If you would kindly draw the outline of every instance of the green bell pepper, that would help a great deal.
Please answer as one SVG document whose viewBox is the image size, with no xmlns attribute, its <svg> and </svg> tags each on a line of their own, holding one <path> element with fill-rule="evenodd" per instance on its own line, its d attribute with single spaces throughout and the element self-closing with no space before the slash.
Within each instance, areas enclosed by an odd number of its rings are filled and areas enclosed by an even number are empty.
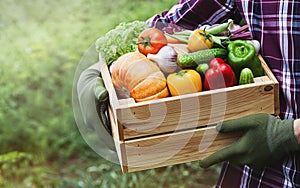
<svg viewBox="0 0 300 188">
<path fill-rule="evenodd" d="M 255 55 L 252 60 L 252 61 L 246 66 L 252 70 L 254 77 L 256 77 L 263 76 L 265 73 L 260 61 L 259 57 L 256 55 Z"/>
<path fill-rule="evenodd" d="M 241 69 L 246 67 L 247 63 L 248 63 L 252 60 L 255 55 L 255 49 L 253 45 L 246 42 L 247 41 L 241 40 L 237 40 L 230 42 L 227 48 L 229 53 L 228 52 L 228 57 L 229 63 L 235 70 L 240 71 Z"/>
</svg>

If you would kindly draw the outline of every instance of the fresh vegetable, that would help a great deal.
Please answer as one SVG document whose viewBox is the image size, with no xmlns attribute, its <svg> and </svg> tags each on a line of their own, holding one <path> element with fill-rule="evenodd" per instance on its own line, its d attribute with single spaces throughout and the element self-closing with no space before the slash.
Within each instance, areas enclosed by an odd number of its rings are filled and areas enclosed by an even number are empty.
<svg viewBox="0 0 300 188">
<path fill-rule="evenodd" d="M 164 33 L 160 30 L 156 28 L 148 28 L 141 32 L 138 38 L 138 48 L 139 52 L 147 56 L 149 54 L 155 54 L 163 47 L 167 45 L 167 39 Z"/>
<path fill-rule="evenodd" d="M 200 63 L 207 63 L 211 60 L 216 57 L 225 58 L 227 57 L 227 50 L 222 48 L 210 48 L 212 49 L 200 50 L 195 52 L 189 53 L 187 53 L 181 56 L 179 56 L 178 60 L 178 64 L 183 68 L 194 68 Z"/>
<path fill-rule="evenodd" d="M 229 87 L 236 85 L 236 78 L 235 74 L 233 70 L 223 59 L 219 58 L 214 58 L 216 59 L 211 60 L 209 64 L 210 68 L 206 71 L 204 82 L 204 90 L 209 90 L 222 88 Z"/>
<path fill-rule="evenodd" d="M 172 96 L 176 96 L 186 94 L 198 92 L 202 91 L 202 82 L 201 77 L 199 73 L 192 69 L 184 69 L 176 73 L 169 74 L 167 78 L 167 84 L 170 92 Z"/>
<path fill-rule="evenodd" d="M 247 64 L 247 67 L 251 69 L 253 73 L 254 77 L 263 76 L 265 74 L 260 60 L 258 56 L 255 55 L 251 61 Z"/>
<path fill-rule="evenodd" d="M 241 28 L 241 26 L 237 24 L 234 24 L 233 22 L 229 25 L 228 30 L 230 32 L 234 32 Z"/>
<path fill-rule="evenodd" d="M 147 58 L 155 62 L 164 73 L 171 73 L 175 72 L 178 67 L 177 60 L 177 53 L 173 47 L 168 45 L 163 47 L 162 47 L 158 53 L 156 54 L 149 54 L 148 53 Z"/>
<path fill-rule="evenodd" d="M 207 32 L 207 31 L 201 29 L 197 29 L 193 31 L 188 40 L 188 50 L 191 52 L 199 51 L 200 50 L 209 49 L 213 47 L 213 42 L 212 35 Z"/>
<path fill-rule="evenodd" d="M 253 45 L 248 43 L 244 40 L 236 40 L 231 42 L 230 42 L 227 48 L 228 50 L 228 57 L 229 63 L 234 70 L 235 68 L 235 71 L 240 71 L 241 69 L 246 67 L 248 63 L 252 60 L 255 55 L 255 49 Z"/>
<path fill-rule="evenodd" d="M 126 98 L 133 97 L 137 102 L 150 100 L 160 98 L 167 97 L 169 94 L 167 86 L 166 79 L 164 75 L 157 66 L 144 55 L 136 51 L 125 54 L 120 57 L 112 64 L 110 68 L 111 72 L 112 82 L 118 94 L 122 98 Z"/>
<path fill-rule="evenodd" d="M 252 69 L 247 68 L 243 68 L 245 69 L 242 69 L 241 73 L 240 71 L 239 85 L 250 84 L 250 83 L 254 83 L 254 76 L 251 70 Z"/>
<path fill-rule="evenodd" d="M 228 21 L 224 23 L 220 24 L 215 24 L 206 29 L 206 31 L 213 35 L 216 35 L 226 30 L 233 24 L 233 20 L 232 19 L 228 19 Z"/>
<path fill-rule="evenodd" d="M 258 55 L 260 50 L 260 45 L 259 41 L 255 40 L 246 40 L 246 41 L 254 46 L 255 50 L 255 54 Z"/>
<path fill-rule="evenodd" d="M 209 68 L 209 65 L 206 63 L 202 63 L 200 64 L 196 67 L 196 71 L 199 73 L 200 73 L 201 77 L 204 78 L 206 72 Z"/>
<path fill-rule="evenodd" d="M 187 42 L 183 42 L 183 41 L 170 36 L 171 35 L 166 34 L 165 35 L 167 39 L 167 43 L 170 44 L 179 44 L 183 43 L 183 44 Z"/>
<path fill-rule="evenodd" d="M 234 30 L 230 32 L 230 39 L 234 39 L 234 40 L 238 39 L 243 40 L 251 40 L 252 38 L 251 31 L 250 33 L 249 26 L 247 25 L 245 25 L 241 27 Z"/>
<path fill-rule="evenodd" d="M 170 41 L 172 43 L 184 43 L 188 44 L 189 40 L 191 40 L 190 38 L 194 31 L 188 30 L 184 30 L 182 31 L 173 33 L 175 34 L 170 34 L 166 33 L 166 35 L 169 39 L 167 40 Z M 215 44 L 219 45 L 223 47 L 223 41 L 228 41 L 230 38 L 227 36 L 217 36 L 210 34 L 209 34 L 212 40 L 212 43 Z M 201 30 L 203 29 L 199 29 L 197 30 Z M 207 50 L 207 47 L 206 48 Z"/>
<path fill-rule="evenodd" d="M 137 47 L 136 42 L 139 35 L 142 31 L 149 27 L 145 22 L 139 21 L 135 21 L 126 23 L 125 22 L 121 23 L 113 29 L 108 32 L 103 36 L 97 39 L 95 43 L 96 49 L 100 54 L 107 64 L 110 65 L 113 61 L 117 60 L 120 56 L 129 52 L 131 52 L 136 51 Z"/>
<path fill-rule="evenodd" d="M 258 53 L 260 46 L 259 42 L 254 40 L 250 41 L 246 40 L 236 40 L 230 42 L 227 48 L 228 50 L 228 61 L 231 66 L 234 70 L 237 76 L 239 76 L 240 72 L 243 68 L 249 68 L 252 70 L 254 77 L 261 76 L 265 75 L 264 74 L 264 70 L 261 64 L 260 60 L 256 54 Z"/>
<path fill-rule="evenodd" d="M 234 23 L 232 19 L 228 19 L 228 21 L 224 23 L 219 24 L 207 25 L 203 25 L 199 28 L 193 31 L 189 30 L 184 30 L 166 33 L 166 35 L 170 38 L 176 39 L 176 43 L 180 42 L 183 43 L 188 43 L 189 39 L 195 32 L 199 31 L 203 31 L 205 30 L 208 35 L 206 35 L 206 39 L 211 37 L 210 43 L 211 42 L 215 45 L 220 45 L 218 46 L 224 47 L 228 42 L 228 41 L 240 39 L 243 40 L 251 40 L 252 36 L 248 25 L 245 25 L 241 26 Z"/>
<path fill-rule="evenodd" d="M 230 40 L 229 35 L 224 36 L 224 34 L 222 37 L 222 33 L 227 32 L 228 34 L 228 28 L 233 24 L 233 20 L 229 19 L 226 23 L 210 25 L 203 25 L 199 28 L 195 30 L 191 31 L 192 30 L 183 30 L 175 32 L 169 32 L 165 34 L 169 37 L 167 38 L 172 38 L 174 39 L 169 41 L 173 42 L 178 43 L 185 43 L 189 44 L 189 48 L 190 52 L 193 52 L 201 49 L 205 49 L 210 48 L 215 44 L 219 45 L 223 48 L 223 41 L 225 41 Z"/>
<path fill-rule="evenodd" d="M 192 30 L 184 30 L 176 32 L 175 32 L 171 34 L 169 33 L 165 33 L 165 35 L 169 37 L 179 41 L 183 43 L 186 43 L 187 45 L 188 41 L 188 40 L 190 36 L 193 32 Z"/>
</svg>

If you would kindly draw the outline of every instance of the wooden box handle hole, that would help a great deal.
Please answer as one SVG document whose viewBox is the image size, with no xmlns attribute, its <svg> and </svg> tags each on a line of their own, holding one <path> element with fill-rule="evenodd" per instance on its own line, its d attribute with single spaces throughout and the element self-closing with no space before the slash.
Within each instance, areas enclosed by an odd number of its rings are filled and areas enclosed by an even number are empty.
<svg viewBox="0 0 300 188">
<path fill-rule="evenodd" d="M 269 91 L 273 90 L 273 86 L 269 85 L 264 87 L 264 91 L 268 92 Z"/>
</svg>

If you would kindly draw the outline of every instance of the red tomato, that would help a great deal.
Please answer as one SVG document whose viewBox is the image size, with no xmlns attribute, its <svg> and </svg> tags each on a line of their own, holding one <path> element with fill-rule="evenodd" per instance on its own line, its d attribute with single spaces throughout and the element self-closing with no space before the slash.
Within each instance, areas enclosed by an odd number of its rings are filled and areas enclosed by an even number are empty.
<svg viewBox="0 0 300 188">
<path fill-rule="evenodd" d="M 235 73 L 234 72 L 232 68 L 223 60 L 219 58 L 215 58 L 209 63 L 210 67 L 211 68 L 207 70 L 205 74 L 204 86 L 204 90 L 209 90 L 222 88 L 234 86 L 236 83 Z"/>
<path fill-rule="evenodd" d="M 138 48 L 139 52 L 147 56 L 147 54 L 157 54 L 158 52 L 162 47 L 167 45 L 167 39 L 163 32 L 160 30 L 156 28 L 148 28 L 141 32 L 138 38 Z"/>
</svg>

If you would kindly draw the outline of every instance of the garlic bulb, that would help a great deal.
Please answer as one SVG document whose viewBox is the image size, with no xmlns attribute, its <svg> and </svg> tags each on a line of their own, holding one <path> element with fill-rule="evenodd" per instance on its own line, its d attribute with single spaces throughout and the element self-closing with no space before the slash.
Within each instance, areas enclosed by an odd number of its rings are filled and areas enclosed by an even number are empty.
<svg viewBox="0 0 300 188">
<path fill-rule="evenodd" d="M 260 47 L 260 42 L 257 40 L 246 40 L 246 41 L 254 46 L 256 55 L 258 55 L 260 51 L 261 45 Z"/>
<path fill-rule="evenodd" d="M 163 47 L 162 47 L 158 53 L 156 54 L 149 54 L 148 53 L 147 58 L 153 61 L 158 65 L 162 72 L 167 73 L 171 73 L 175 72 L 178 66 L 177 63 L 177 53 L 173 47 L 168 45 Z"/>
</svg>

